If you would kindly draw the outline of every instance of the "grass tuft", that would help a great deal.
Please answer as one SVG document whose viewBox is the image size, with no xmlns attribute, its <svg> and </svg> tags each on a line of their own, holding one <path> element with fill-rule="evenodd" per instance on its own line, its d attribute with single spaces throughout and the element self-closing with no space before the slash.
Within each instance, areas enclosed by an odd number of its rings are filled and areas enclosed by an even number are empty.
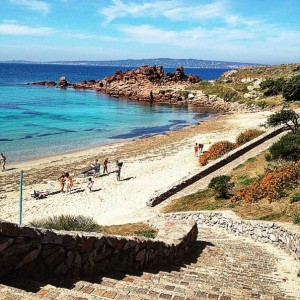
<svg viewBox="0 0 300 300">
<path fill-rule="evenodd" d="M 87 217 L 80 215 L 76 216 L 70 215 L 59 215 L 61 216 L 56 216 L 30 222 L 30 225 L 34 227 L 40 227 L 48 229 L 62 230 L 69 231 L 76 231 L 97 232 L 101 232 L 101 226 L 96 223 L 91 217 Z"/>
</svg>

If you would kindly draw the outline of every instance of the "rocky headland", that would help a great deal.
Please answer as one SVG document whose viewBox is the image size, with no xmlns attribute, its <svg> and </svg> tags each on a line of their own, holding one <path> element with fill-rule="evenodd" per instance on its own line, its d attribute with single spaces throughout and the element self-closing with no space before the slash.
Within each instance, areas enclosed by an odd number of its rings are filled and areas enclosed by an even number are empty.
<svg viewBox="0 0 300 300">
<path fill-rule="evenodd" d="M 193 85 L 198 84 L 203 80 L 195 75 L 185 75 L 183 67 L 177 67 L 174 73 L 169 72 L 165 73 L 162 66 L 149 66 L 145 65 L 135 69 L 124 71 L 115 71 L 115 74 L 107 77 L 102 80 L 84 80 L 79 83 L 69 83 L 65 77 L 61 77 L 58 83 L 51 81 L 34 82 L 29 84 L 51 86 L 56 86 L 60 88 L 73 88 L 79 90 L 84 90 L 88 89 L 103 93 L 115 98 L 121 98 L 137 101 L 149 102 L 151 104 L 163 104 L 179 106 L 191 106 L 203 111 L 213 111 L 218 112 L 243 110 L 250 108 L 245 105 L 234 102 L 227 101 L 217 95 L 206 93 L 198 89 L 193 90 Z"/>
</svg>

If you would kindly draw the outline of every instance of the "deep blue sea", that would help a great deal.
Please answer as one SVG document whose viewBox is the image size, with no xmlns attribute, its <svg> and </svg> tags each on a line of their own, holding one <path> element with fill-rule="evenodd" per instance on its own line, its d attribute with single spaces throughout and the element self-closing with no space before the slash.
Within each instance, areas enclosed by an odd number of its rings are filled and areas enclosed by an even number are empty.
<svg viewBox="0 0 300 300">
<path fill-rule="evenodd" d="M 152 106 L 135 102 L 115 99 L 92 91 L 77 91 L 71 88 L 65 90 L 51 87 L 26 85 L 29 82 L 49 80 L 57 81 L 61 76 L 65 76 L 69 82 L 79 82 L 91 79 L 102 79 L 107 76 L 113 74 L 115 70 L 127 70 L 131 68 L 75 65 L 17 64 L 0 63 L 0 152 L 5 154 L 9 162 L 19 162 L 76 150 L 85 149 L 122 140 L 155 134 L 184 127 L 210 117 L 210 115 L 191 111 L 186 108 L 159 106 Z M 185 74 L 197 74 L 203 79 L 215 79 L 228 69 L 193 69 L 185 68 Z M 174 72 L 174 69 L 165 68 L 165 72 Z"/>
</svg>

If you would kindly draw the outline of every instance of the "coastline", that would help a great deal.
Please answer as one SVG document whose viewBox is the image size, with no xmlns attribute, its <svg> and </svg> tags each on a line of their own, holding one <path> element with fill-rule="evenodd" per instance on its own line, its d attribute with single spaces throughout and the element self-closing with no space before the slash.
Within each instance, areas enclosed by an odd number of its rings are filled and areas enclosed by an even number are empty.
<svg viewBox="0 0 300 300">
<path fill-rule="evenodd" d="M 176 131 L 171 131 L 153 136 L 115 143 L 90 149 L 77 151 L 65 154 L 47 157 L 22 163 L 24 173 L 23 208 L 24 206 L 23 220 L 26 225 L 38 216 L 40 218 L 63 214 L 81 214 L 92 217 L 100 224 L 105 225 L 123 222 L 131 222 L 131 218 L 125 218 L 138 210 L 147 210 L 146 201 L 158 190 L 173 183 L 200 168 L 197 157 L 195 157 L 193 148 L 194 144 L 208 138 L 212 143 L 221 140 L 228 140 L 233 141 L 240 132 L 248 128 L 254 128 L 263 123 L 270 112 L 263 112 L 239 112 L 222 115 Z M 6 172 L 0 173 L 0 219 L 16 222 L 18 214 L 19 180 L 20 165 L 8 163 Z M 97 158 L 102 162 L 106 156 L 110 159 L 109 169 L 114 172 L 116 159 L 122 160 L 124 164 L 121 175 L 122 180 L 118 182 L 114 173 L 94 179 L 95 192 L 89 193 L 85 191 L 87 178 L 78 178 L 78 174 Z M 52 181 L 54 185 L 54 191 L 59 191 L 59 185 L 57 179 L 62 171 L 69 172 L 75 181 L 74 194 L 57 193 L 40 200 L 30 197 L 28 193 L 34 190 L 44 189 L 48 187 L 48 181 Z M 205 145 L 205 151 L 210 145 Z"/>
<path fill-rule="evenodd" d="M 59 157 L 61 157 L 73 155 L 77 156 L 84 155 L 88 155 L 88 153 L 99 148 L 122 144 L 141 139 L 145 139 L 167 134 L 169 132 L 174 132 L 190 128 L 198 125 L 209 120 L 213 120 L 217 118 L 222 114 L 218 113 L 206 113 L 209 115 L 198 120 L 197 119 L 195 123 L 191 124 L 182 125 L 178 128 L 161 132 L 154 133 L 150 133 L 138 136 L 125 138 L 119 138 L 119 141 L 107 142 L 94 146 L 82 149 L 76 149 L 65 152 L 49 155 L 47 155 L 35 158 L 31 158 L 27 160 L 19 161 L 15 161 L 9 162 L 9 159 L 7 162 L 11 168 L 19 168 L 21 171 L 20 165 L 28 165 L 33 166 L 33 165 L 42 163 L 49 160 L 55 160 Z"/>
</svg>

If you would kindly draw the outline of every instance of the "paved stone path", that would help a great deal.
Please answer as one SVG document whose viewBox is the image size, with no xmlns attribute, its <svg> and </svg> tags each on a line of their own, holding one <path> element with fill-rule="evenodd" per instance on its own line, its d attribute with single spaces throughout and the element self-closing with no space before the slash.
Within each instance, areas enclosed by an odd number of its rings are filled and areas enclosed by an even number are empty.
<svg viewBox="0 0 300 300">
<path fill-rule="evenodd" d="M 269 245 L 256 243 L 248 239 L 234 236 L 219 229 L 209 228 L 200 228 L 198 241 L 193 251 L 186 259 L 182 265 L 171 266 L 167 269 L 162 269 L 150 272 L 123 274 L 108 274 L 93 278 L 88 281 L 81 280 L 77 281 L 66 280 L 62 282 L 50 281 L 45 284 L 28 281 L 23 281 L 18 283 L 19 288 L 26 288 L 27 292 L 6 286 L 0 285 L 0 299 L 13 299 L 17 300 L 26 299 L 69 299 L 78 300 L 101 299 L 132 300 L 155 299 L 188 300 L 214 299 L 219 300 L 244 300 L 248 299 L 277 300 L 293 300 L 300 299 L 300 280 L 289 266 L 295 264 L 294 260 L 283 252 Z"/>
</svg>

